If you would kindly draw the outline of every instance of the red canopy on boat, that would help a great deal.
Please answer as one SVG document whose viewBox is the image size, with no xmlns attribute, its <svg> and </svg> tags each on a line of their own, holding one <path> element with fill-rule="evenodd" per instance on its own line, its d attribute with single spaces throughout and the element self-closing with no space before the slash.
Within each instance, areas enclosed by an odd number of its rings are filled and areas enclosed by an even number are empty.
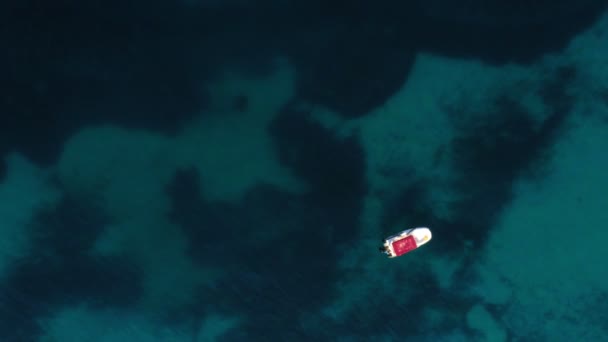
<svg viewBox="0 0 608 342">
<path fill-rule="evenodd" d="M 394 252 L 395 252 L 396 256 L 399 256 L 409 252 L 417 248 L 418 247 L 417 245 L 414 237 L 410 235 L 402 239 L 393 242 L 392 244 Z"/>
</svg>

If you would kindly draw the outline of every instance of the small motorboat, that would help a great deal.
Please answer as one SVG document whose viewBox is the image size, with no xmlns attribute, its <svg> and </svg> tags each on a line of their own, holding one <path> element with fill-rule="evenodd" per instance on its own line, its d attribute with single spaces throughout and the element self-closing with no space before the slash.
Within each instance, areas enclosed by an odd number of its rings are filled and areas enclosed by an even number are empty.
<svg viewBox="0 0 608 342">
<path fill-rule="evenodd" d="M 418 227 L 405 230 L 384 240 L 383 246 L 379 249 L 391 258 L 397 257 L 416 249 L 430 241 L 432 237 L 430 229 L 425 227 Z"/>
</svg>

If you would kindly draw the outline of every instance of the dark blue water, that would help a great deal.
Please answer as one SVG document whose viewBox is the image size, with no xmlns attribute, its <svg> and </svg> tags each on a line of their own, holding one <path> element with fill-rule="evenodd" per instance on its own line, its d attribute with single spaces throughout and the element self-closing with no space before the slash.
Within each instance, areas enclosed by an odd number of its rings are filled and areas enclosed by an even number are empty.
<svg viewBox="0 0 608 342">
<path fill-rule="evenodd" d="M 605 300 L 607 290 L 601 243 L 606 219 L 603 208 L 606 127 L 608 95 L 604 60 L 608 60 L 606 1 L 423 1 L 228 1 L 184 0 L 171 2 L 115 1 L 16 1 L 0 5 L 3 71 L 0 84 L 0 341 L 499 341 L 602 341 L 608 334 Z M 394 261 L 377 252 L 383 238 L 415 225 L 431 227 L 433 238 L 429 244 Z M 574 229 L 588 238 L 573 245 L 567 237 Z"/>
</svg>

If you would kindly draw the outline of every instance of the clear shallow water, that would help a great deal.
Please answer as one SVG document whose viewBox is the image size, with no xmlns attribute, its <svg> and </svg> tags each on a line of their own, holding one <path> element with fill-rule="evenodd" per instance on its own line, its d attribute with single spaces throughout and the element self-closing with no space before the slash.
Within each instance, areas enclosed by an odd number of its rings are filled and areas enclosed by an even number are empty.
<svg viewBox="0 0 608 342">
<path fill-rule="evenodd" d="M 132 2 L 118 6 L 91 6 L 67 1 L 51 7 L 32 3 L 4 7 L 5 25 L 1 31 L 11 49 L 3 57 L 7 72 L 3 82 L 0 187 L 0 335 L 3 341 L 260 341 L 410 340 L 414 341 L 601 340 L 606 336 L 604 247 L 605 152 L 607 108 L 605 55 L 606 25 L 602 2 L 551 2 L 526 9 L 495 1 L 492 6 L 471 1 L 457 11 L 438 1 L 421 3 L 332 6 L 317 4 L 180 3 L 169 5 Z M 411 226 L 429 226 L 434 240 L 418 250 L 392 261 L 377 252 L 382 238 Z"/>
</svg>

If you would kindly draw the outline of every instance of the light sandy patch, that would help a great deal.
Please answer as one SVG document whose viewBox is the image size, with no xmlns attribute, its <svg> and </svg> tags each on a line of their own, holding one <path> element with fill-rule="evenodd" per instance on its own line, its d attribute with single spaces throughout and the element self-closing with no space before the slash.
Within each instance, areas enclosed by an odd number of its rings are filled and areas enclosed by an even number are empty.
<svg viewBox="0 0 608 342">
<path fill-rule="evenodd" d="M 167 137 L 156 133 L 104 125 L 84 128 L 67 141 L 55 170 L 58 178 L 68 191 L 97 199 L 113 221 L 97 242 L 92 252 L 104 255 L 128 255 L 144 270 L 144 296 L 141 305 L 151 309 L 162 310 L 188 303 L 200 285 L 213 280 L 217 272 L 195 265 L 187 253 L 189 246 L 181 228 L 173 225 L 168 218 L 171 205 L 167 190 L 177 170 L 194 166 L 199 171 L 203 197 L 207 200 L 238 201 L 248 191 L 260 182 L 276 185 L 283 190 L 299 191 L 304 187 L 277 159 L 275 147 L 268 131 L 270 124 L 294 93 L 293 68 L 282 61 L 276 71 L 264 79 L 244 79 L 236 74 L 228 72 L 223 80 L 210 86 L 212 113 L 203 115 L 193 121 L 174 137 Z M 235 97 L 246 96 L 248 104 L 245 112 L 239 112 L 235 106 Z"/>
<path fill-rule="evenodd" d="M 378 245 L 386 228 L 381 226 L 380 216 L 387 199 L 419 181 L 426 185 L 429 197 L 424 199 L 432 203 L 433 214 L 438 218 L 449 219 L 455 214 L 453 204 L 461 198 L 455 185 L 457 173 L 452 162 L 452 142 L 458 132 L 455 128 L 454 114 L 467 121 L 483 120 L 485 115 L 495 112 L 494 98 L 507 91 L 516 95 L 535 117 L 543 118 L 545 108 L 535 92 L 543 76 L 539 68 L 524 68 L 513 65 L 498 67 L 487 66 L 475 61 L 458 60 L 421 53 L 417 58 L 407 83 L 383 105 L 362 118 L 351 120 L 344 120 L 322 108 L 314 108 L 313 117 L 341 137 L 357 133 L 366 155 L 366 175 L 371 187 L 361 218 L 361 229 L 364 238 L 355 250 L 347 251 L 339 264 L 346 274 L 356 268 L 359 281 L 350 278 L 337 285 L 341 294 L 334 304 L 329 306 L 326 315 L 335 316 L 354 307 L 370 295 L 368 291 L 380 291 L 384 293 L 398 292 L 405 297 L 412 292 L 405 288 L 396 286 L 391 282 L 399 272 L 412 273 L 407 268 L 428 267 L 437 277 L 442 288 L 450 288 L 454 274 L 462 265 L 467 252 L 463 250 L 463 258 L 449 258 L 425 255 L 423 250 L 418 253 L 395 260 L 386 260 L 378 255 Z M 396 232 L 408 226 L 390 228 Z M 407 225 L 408 218 L 404 217 L 402 221 Z M 455 107 L 463 112 L 454 112 Z"/>
<path fill-rule="evenodd" d="M 69 191 L 99 197 L 110 215 L 122 219 L 128 219 L 132 217 L 166 214 L 168 207 L 167 197 L 164 192 L 166 187 L 172 179 L 176 164 L 168 140 L 160 135 L 141 131 L 126 130 L 115 126 L 106 125 L 82 129 L 66 143 L 57 167 L 58 176 Z"/>
<path fill-rule="evenodd" d="M 183 165 L 194 164 L 200 172 L 202 190 L 206 198 L 212 200 L 237 201 L 241 199 L 245 192 L 260 182 L 277 186 L 284 190 L 298 192 L 304 190 L 304 184 L 278 161 L 276 146 L 269 133 L 269 126 L 278 115 L 285 104 L 294 96 L 295 88 L 294 71 L 290 65 L 280 61 L 278 70 L 265 79 L 248 80 L 229 73 L 219 83 L 211 85 L 212 105 L 213 114 L 205 115 L 188 126 L 175 142 L 174 149 Z M 234 111 L 234 100 L 239 96 L 247 97 L 247 109 L 242 112 Z"/>
<path fill-rule="evenodd" d="M 51 185 L 48 172 L 32 163 L 20 154 L 12 153 L 6 156 L 7 169 L 6 176 L 0 186 L 0 279 L 11 263 L 25 256 L 29 251 L 28 225 L 32 223 L 34 216 L 40 209 L 51 208 L 60 198 L 60 193 Z"/>
<path fill-rule="evenodd" d="M 136 312 L 118 310 L 92 309 L 84 305 L 62 308 L 48 318 L 43 319 L 39 323 L 43 331 L 40 342 L 104 342 L 127 341 L 152 342 L 211 342 L 219 340 L 223 334 L 236 326 L 239 322 L 237 318 L 221 315 L 210 315 L 201 322 L 200 330 L 194 331 L 177 326 L 169 326 L 146 315 Z"/>
<path fill-rule="evenodd" d="M 603 339 L 608 337 L 601 327 L 591 322 L 587 316 L 574 313 L 586 311 L 589 297 L 608 290 L 608 269 L 603 266 L 608 254 L 605 244 L 608 234 L 604 228 L 608 223 L 605 195 L 608 190 L 608 181 L 604 173 L 608 166 L 608 155 L 605 151 L 608 147 L 608 125 L 588 117 L 575 116 L 572 123 L 572 131 L 555 145 L 555 155 L 550 173 L 538 183 L 531 184 L 523 182 L 518 185 L 516 198 L 505 212 L 498 226 L 491 235 L 481 267 L 481 294 L 486 295 L 488 302 L 506 302 L 510 305 L 504 319 L 509 327 L 522 335 L 534 334 L 540 325 L 551 340 L 568 336 L 573 340 L 585 335 Z M 576 324 L 572 324 L 571 317 L 576 317 Z M 492 289 L 499 284 L 499 290 Z"/>
</svg>

